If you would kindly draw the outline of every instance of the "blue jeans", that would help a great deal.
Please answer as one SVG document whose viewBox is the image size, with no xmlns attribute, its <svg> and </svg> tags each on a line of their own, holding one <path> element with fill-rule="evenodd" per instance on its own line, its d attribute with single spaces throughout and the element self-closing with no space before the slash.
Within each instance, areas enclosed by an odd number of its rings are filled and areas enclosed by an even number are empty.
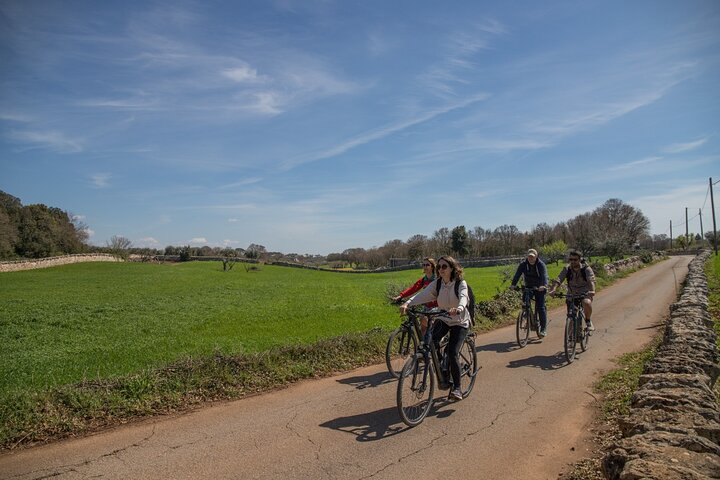
<svg viewBox="0 0 720 480">
<path fill-rule="evenodd" d="M 464 327 L 457 325 L 450 327 L 444 321 L 439 321 L 434 324 L 432 335 L 436 350 L 439 346 L 440 341 L 450 330 L 449 342 L 446 348 L 449 356 L 449 365 L 453 386 L 452 388 L 460 388 L 460 376 L 461 378 L 459 359 L 459 353 L 462 346 L 468 333 L 469 328 Z"/>
<path fill-rule="evenodd" d="M 545 299 L 546 291 L 534 291 L 528 293 L 531 297 L 535 299 L 535 310 L 538 315 L 540 326 L 540 330 L 545 330 L 547 327 L 547 311 L 545 303 Z"/>
</svg>

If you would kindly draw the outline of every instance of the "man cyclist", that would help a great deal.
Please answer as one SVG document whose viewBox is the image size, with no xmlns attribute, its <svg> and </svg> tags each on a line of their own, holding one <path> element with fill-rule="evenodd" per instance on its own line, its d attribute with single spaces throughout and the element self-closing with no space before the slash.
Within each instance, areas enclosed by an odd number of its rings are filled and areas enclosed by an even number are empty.
<svg viewBox="0 0 720 480">
<path fill-rule="evenodd" d="M 553 280 L 553 285 L 549 293 L 551 295 L 555 292 L 556 288 L 567 278 L 568 293 L 574 295 L 586 295 L 582 302 L 588 330 L 593 331 L 596 329 L 591 321 L 592 307 L 592 302 L 595 292 L 595 276 L 590 266 L 581 264 L 581 256 L 579 252 L 575 250 L 570 250 L 568 258 L 569 264 L 564 267 L 558 276 L 556 280 Z"/>
<path fill-rule="evenodd" d="M 547 312 L 545 304 L 545 296 L 549 280 L 546 265 L 538 257 L 538 253 L 534 248 L 527 251 L 527 258 L 519 264 L 511 283 L 511 289 L 517 289 L 517 284 L 521 275 L 523 276 L 525 286 L 529 288 L 535 287 L 538 289 L 528 293 L 531 297 L 535 299 L 535 308 L 539 318 L 540 326 L 540 336 L 544 338 L 547 334 Z"/>
</svg>

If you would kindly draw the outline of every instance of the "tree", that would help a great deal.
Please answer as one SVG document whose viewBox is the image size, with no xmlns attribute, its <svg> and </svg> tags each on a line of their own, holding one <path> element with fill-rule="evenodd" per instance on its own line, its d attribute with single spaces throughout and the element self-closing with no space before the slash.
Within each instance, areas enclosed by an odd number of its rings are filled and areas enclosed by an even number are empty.
<svg viewBox="0 0 720 480">
<path fill-rule="evenodd" d="M 263 245 L 255 244 L 254 243 L 249 245 L 245 252 L 246 258 L 255 259 L 259 259 L 266 253 L 266 249 Z"/>
<path fill-rule="evenodd" d="M 18 238 L 18 231 L 16 226 L 12 221 L 8 213 L 0 206 L 0 259 L 7 258 L 11 258 L 15 256 L 15 249 Z"/>
<path fill-rule="evenodd" d="M 593 211 L 591 220 L 594 225 L 597 242 L 597 247 L 612 259 L 622 255 L 623 251 L 628 251 L 637 243 L 641 236 L 648 234 L 650 222 L 640 210 L 617 199 L 609 199 L 604 204 Z"/>
<path fill-rule="evenodd" d="M 132 245 L 131 241 L 125 237 L 116 235 L 113 235 L 110 239 L 106 244 L 111 253 L 125 259 L 128 257 L 128 251 Z"/>
<path fill-rule="evenodd" d="M 458 257 L 464 257 L 469 253 L 470 249 L 470 245 L 469 236 L 467 231 L 464 225 L 454 227 L 451 233 L 451 246 L 452 250 L 456 255 Z"/>
<path fill-rule="evenodd" d="M 532 229 L 529 235 L 529 244 L 535 248 L 535 246 L 544 245 L 548 244 L 552 242 L 553 233 L 553 229 L 546 223 L 539 223 Z"/>
<path fill-rule="evenodd" d="M 585 255 L 591 255 L 595 250 L 596 241 L 597 235 L 595 227 L 590 213 L 584 213 L 567 222 L 567 225 L 572 238 L 572 245 L 582 253 Z"/>
<path fill-rule="evenodd" d="M 496 228 L 493 232 L 493 235 L 499 243 L 501 255 L 510 255 L 514 253 L 518 253 L 524 248 L 521 244 L 522 235 L 518 228 L 514 225 L 508 225 L 506 224 Z"/>
<path fill-rule="evenodd" d="M 557 241 L 544 245 L 540 248 L 540 253 L 545 259 L 547 263 L 555 262 L 556 263 L 560 260 L 564 259 L 566 252 L 569 250 L 567 244 L 561 240 L 557 240 Z"/>
<path fill-rule="evenodd" d="M 425 254 L 427 247 L 428 240 L 427 236 L 423 235 L 414 235 L 408 239 L 407 244 L 407 250 L 408 258 L 412 260 L 419 260 L 423 258 Z"/>
<path fill-rule="evenodd" d="M 431 246 L 434 253 L 438 257 L 451 253 L 451 239 L 449 228 L 443 227 L 434 232 L 433 236 L 431 240 Z"/>
</svg>

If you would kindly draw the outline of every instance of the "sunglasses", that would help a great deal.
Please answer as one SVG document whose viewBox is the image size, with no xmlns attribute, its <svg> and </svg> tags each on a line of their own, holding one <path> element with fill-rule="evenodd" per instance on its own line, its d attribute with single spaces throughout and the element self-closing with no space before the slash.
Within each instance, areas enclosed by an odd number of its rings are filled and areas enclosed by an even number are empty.
<svg viewBox="0 0 720 480">
<path fill-rule="evenodd" d="M 425 263 L 421 265 L 424 267 L 431 267 L 432 265 L 428 263 Z"/>
<path fill-rule="evenodd" d="M 570 258 L 569 261 L 572 262 L 580 262 L 580 259 L 578 258 Z"/>
<path fill-rule="evenodd" d="M 437 268 L 441 270 L 443 270 L 451 267 L 447 264 L 439 264 Z"/>
</svg>

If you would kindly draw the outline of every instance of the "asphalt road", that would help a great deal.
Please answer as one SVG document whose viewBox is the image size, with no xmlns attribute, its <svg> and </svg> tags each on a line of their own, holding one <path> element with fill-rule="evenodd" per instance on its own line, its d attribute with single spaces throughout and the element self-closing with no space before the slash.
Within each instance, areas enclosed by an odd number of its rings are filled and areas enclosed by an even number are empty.
<svg viewBox="0 0 720 480">
<path fill-rule="evenodd" d="M 613 360 L 623 353 L 638 350 L 651 339 L 667 316 L 669 304 L 675 301 L 691 257 L 674 257 L 621 280 L 597 295 L 593 319 L 597 330 L 591 338 L 588 351 L 579 354 L 574 363 L 567 365 L 562 348 L 564 307 L 550 312 L 549 337 L 518 349 L 513 325 L 477 337 L 479 363 L 483 366 L 471 396 L 459 403 L 438 402 L 422 424 L 409 430 L 398 418 L 395 400 L 396 384 L 381 365 L 359 369 L 339 376 L 303 382 L 283 390 L 201 409 L 187 414 L 144 421 L 90 436 L 0 455 L 0 479 L 157 479 L 161 478 L 184 479 L 398 479 L 419 478 L 556 479 L 569 463 L 585 456 L 591 446 L 588 428 L 595 412 L 592 386 L 602 373 L 614 367 Z"/>
</svg>

